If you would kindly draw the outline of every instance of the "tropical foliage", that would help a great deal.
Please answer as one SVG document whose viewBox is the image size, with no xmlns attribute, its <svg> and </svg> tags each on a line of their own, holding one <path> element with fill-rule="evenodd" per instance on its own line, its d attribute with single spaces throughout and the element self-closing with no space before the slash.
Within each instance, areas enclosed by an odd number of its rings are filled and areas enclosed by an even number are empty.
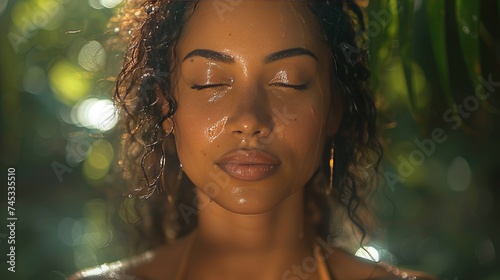
<svg viewBox="0 0 500 280">
<path fill-rule="evenodd" d="M 378 250 L 381 259 L 433 273 L 444 279 L 500 279 L 497 253 L 500 247 L 499 201 L 500 139 L 499 126 L 500 98 L 500 0 L 372 0 L 364 11 L 368 27 L 359 33 L 359 47 L 369 46 L 373 88 L 380 113 L 381 136 L 386 149 L 382 183 L 395 208 L 388 207 L 382 213 L 388 225 L 384 240 L 371 245 Z M 9 166 L 17 167 L 17 202 L 18 209 L 17 248 L 18 268 L 15 277 L 22 279 L 59 279 L 80 268 L 120 258 L 126 254 L 126 234 L 108 224 L 109 215 L 125 216 L 131 204 L 118 209 L 108 207 L 107 197 L 120 198 L 110 188 L 110 171 L 117 158 L 117 134 L 109 101 L 115 76 L 120 66 L 122 56 L 105 45 L 116 30 L 110 30 L 106 24 L 121 0 L 2 0 L 0 4 L 0 52 L 1 163 L 4 171 Z M 6 246 L 5 235 L 0 230 L 0 246 Z M 104 119 L 95 116 L 108 112 Z M 358 1 L 363 6 L 369 1 Z"/>
</svg>

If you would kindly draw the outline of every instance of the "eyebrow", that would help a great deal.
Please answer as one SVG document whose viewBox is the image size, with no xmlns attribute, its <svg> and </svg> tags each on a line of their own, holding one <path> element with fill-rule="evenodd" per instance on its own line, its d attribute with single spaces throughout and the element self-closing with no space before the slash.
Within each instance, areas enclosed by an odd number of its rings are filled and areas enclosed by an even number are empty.
<svg viewBox="0 0 500 280">
<path fill-rule="evenodd" d="M 189 58 L 191 57 L 198 56 L 203 57 L 208 59 L 230 64 L 234 63 L 234 58 L 231 56 L 218 52 L 206 49 L 196 49 L 187 54 L 183 60 L 184 61 Z"/>
<path fill-rule="evenodd" d="M 311 57 L 318 61 L 318 59 L 316 55 L 310 51 L 304 48 L 291 48 L 267 55 L 264 60 L 265 63 L 270 63 L 275 61 L 292 57 L 297 56 L 306 55 Z M 233 57 L 229 55 L 219 52 L 211 50 L 205 49 L 196 49 L 187 54 L 183 60 L 184 61 L 189 58 L 196 56 L 198 56 L 212 60 L 230 64 L 234 63 L 235 61 Z"/>
<path fill-rule="evenodd" d="M 296 56 L 307 55 L 313 58 L 317 61 L 318 61 L 318 59 L 316 55 L 310 51 L 304 48 L 290 48 L 292 49 L 288 49 L 271 54 L 267 56 L 266 57 L 264 61 L 266 63 L 270 63 L 279 60 Z"/>
</svg>

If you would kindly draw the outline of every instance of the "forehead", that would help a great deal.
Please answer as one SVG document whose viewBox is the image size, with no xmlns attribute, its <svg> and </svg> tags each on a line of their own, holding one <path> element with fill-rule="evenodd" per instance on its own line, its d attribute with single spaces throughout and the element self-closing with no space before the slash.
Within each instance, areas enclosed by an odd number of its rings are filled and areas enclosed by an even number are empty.
<svg viewBox="0 0 500 280">
<path fill-rule="evenodd" d="M 246 53 L 250 52 L 256 55 L 261 55 L 295 47 L 303 47 L 318 53 L 325 50 L 325 43 L 322 38 L 320 28 L 315 17 L 303 1 L 247 1 L 243 0 L 228 4 L 232 1 L 200 1 L 184 28 L 183 33 L 178 45 L 181 49 L 180 55 L 195 48 L 202 48 L 226 51 L 237 56 L 239 52 Z"/>
</svg>

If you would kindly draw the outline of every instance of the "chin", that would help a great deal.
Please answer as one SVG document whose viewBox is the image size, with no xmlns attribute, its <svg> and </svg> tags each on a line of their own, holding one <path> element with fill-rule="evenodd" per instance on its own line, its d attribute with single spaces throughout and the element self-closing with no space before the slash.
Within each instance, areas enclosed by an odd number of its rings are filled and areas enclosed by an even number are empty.
<svg viewBox="0 0 500 280">
<path fill-rule="evenodd" d="M 290 189 L 283 189 L 279 190 L 275 188 L 255 187 L 244 187 L 240 186 L 238 187 L 233 187 L 228 190 L 225 190 L 212 198 L 212 203 L 215 203 L 222 208 L 233 213 L 245 215 L 252 215 L 263 214 L 278 208 L 285 201 L 295 193 Z"/>
</svg>

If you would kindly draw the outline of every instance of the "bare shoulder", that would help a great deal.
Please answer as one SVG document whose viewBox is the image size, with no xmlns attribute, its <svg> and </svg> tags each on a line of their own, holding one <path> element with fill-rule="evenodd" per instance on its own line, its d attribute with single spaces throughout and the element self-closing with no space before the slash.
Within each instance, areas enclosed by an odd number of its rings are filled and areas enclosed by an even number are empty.
<svg viewBox="0 0 500 280">
<path fill-rule="evenodd" d="M 375 263 L 355 256 L 339 248 L 334 248 L 331 252 L 331 256 L 327 261 L 329 267 L 336 279 L 358 279 L 389 280 L 405 279 L 408 280 L 437 280 L 437 278 L 423 272 L 409 270 L 396 267 L 382 263 Z"/>
<path fill-rule="evenodd" d="M 174 279 L 182 255 L 187 242 L 188 237 L 183 237 L 168 244 L 127 259 L 121 260 L 115 262 L 102 264 L 97 266 L 84 269 L 75 273 L 66 279 L 70 280 L 95 279 L 109 279 L 134 280 Z"/>
</svg>

